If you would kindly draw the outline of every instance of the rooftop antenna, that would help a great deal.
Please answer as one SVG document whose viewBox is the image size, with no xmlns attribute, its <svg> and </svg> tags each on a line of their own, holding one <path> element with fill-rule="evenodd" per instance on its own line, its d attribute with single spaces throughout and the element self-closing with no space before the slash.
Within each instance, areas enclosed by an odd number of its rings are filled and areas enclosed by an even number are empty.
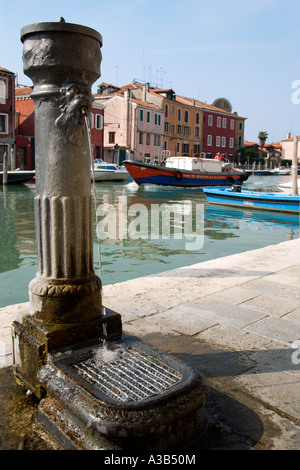
<svg viewBox="0 0 300 470">
<path fill-rule="evenodd" d="M 143 49 L 143 80 L 145 83 L 145 64 L 144 51 L 144 47 Z"/>
<path fill-rule="evenodd" d="M 114 66 L 116 67 L 116 86 L 118 86 L 118 65 Z"/>
</svg>

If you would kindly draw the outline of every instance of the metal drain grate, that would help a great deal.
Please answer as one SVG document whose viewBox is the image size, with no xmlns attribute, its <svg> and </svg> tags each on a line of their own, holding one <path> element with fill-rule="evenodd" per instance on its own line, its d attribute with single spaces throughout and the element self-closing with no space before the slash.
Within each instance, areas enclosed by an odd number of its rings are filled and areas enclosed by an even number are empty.
<svg viewBox="0 0 300 470">
<path fill-rule="evenodd" d="M 78 374 L 82 376 L 86 381 L 96 387 L 112 399 L 123 402 L 137 402 L 161 393 L 180 382 L 182 378 L 181 373 L 164 363 L 154 356 L 132 348 L 124 348 L 120 351 L 115 353 L 115 358 L 113 357 L 106 361 L 101 361 L 96 355 L 92 358 L 73 365 Z"/>
</svg>

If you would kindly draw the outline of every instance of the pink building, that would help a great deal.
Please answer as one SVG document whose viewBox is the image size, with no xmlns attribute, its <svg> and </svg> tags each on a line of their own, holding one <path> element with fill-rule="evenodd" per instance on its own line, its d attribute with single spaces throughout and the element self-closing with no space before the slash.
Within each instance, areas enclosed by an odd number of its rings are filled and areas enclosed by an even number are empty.
<svg viewBox="0 0 300 470">
<path fill-rule="evenodd" d="M 281 141 L 282 152 L 281 155 L 281 159 L 291 160 L 292 162 L 293 154 L 293 142 L 294 138 L 293 137 L 292 138 L 290 133 L 288 133 L 286 139 Z M 298 145 L 297 154 L 298 161 L 298 165 L 300 165 L 300 136 L 297 136 Z"/>
<path fill-rule="evenodd" d="M 146 157 L 153 159 L 160 157 L 163 147 L 164 117 L 163 111 L 160 107 L 132 97 L 131 87 L 126 87 L 113 89 L 108 84 L 106 89 L 104 84 L 102 84 L 102 94 L 95 95 L 95 104 L 100 103 L 104 105 L 104 160 L 107 162 L 122 163 L 123 159 L 143 159 Z M 110 93 L 104 93 L 107 89 Z"/>
</svg>

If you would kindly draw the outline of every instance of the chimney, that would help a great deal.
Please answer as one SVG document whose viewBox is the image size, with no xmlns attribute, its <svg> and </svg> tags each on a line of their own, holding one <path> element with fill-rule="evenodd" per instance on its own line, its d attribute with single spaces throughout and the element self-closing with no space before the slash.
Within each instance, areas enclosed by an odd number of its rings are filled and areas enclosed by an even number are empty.
<svg viewBox="0 0 300 470">
<path fill-rule="evenodd" d="M 287 133 L 287 139 L 290 139 L 291 137 L 291 133 Z"/>
<path fill-rule="evenodd" d="M 147 102 L 147 97 L 149 90 L 149 83 L 145 83 L 143 86 L 143 101 L 146 102 Z"/>
</svg>

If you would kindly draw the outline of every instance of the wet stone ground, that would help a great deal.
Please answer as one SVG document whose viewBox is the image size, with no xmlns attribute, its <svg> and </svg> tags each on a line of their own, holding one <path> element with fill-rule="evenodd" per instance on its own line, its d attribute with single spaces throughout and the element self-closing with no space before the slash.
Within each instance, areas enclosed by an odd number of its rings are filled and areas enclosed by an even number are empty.
<svg viewBox="0 0 300 470">
<path fill-rule="evenodd" d="M 209 450 L 259 450 L 292 449 L 297 448 L 297 437 L 293 444 L 293 438 L 297 433 L 296 426 L 283 417 L 278 416 L 275 411 L 269 410 L 239 389 L 234 385 L 233 377 L 253 367 L 252 361 L 242 355 L 213 348 L 202 342 L 183 336 L 166 336 L 155 333 L 142 338 L 151 344 L 170 353 L 202 371 L 209 381 L 210 385 L 210 395 L 205 408 L 210 420 L 209 434 L 206 441 L 201 448 L 190 449 L 190 451 Z M 37 420 L 37 412 L 38 402 L 14 376 L 12 367 L 0 369 L 0 450 L 62 450 L 61 446 L 54 440 Z"/>
</svg>

